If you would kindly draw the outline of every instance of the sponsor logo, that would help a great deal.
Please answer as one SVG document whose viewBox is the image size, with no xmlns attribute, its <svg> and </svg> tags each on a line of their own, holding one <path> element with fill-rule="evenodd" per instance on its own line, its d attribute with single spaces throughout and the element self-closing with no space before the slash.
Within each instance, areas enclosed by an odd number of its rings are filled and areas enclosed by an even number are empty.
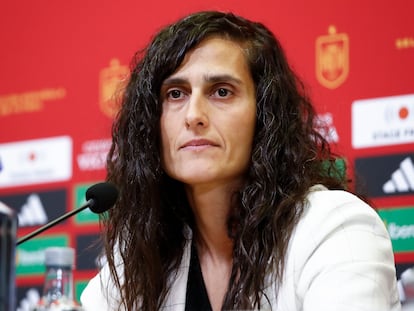
<svg viewBox="0 0 414 311">
<path fill-rule="evenodd" d="M 338 143 L 339 141 L 339 137 L 335 126 L 333 120 L 333 116 L 331 113 L 327 112 L 328 113 L 320 114 L 318 115 L 316 121 L 315 127 L 322 136 L 330 143 Z"/>
<path fill-rule="evenodd" d="M 383 220 L 386 226 L 390 236 L 393 246 L 393 250 L 396 252 L 414 252 L 414 225 L 411 220 L 414 219 L 414 207 L 401 207 L 403 208 L 384 209 L 380 209 L 378 212 L 380 216 Z"/>
<path fill-rule="evenodd" d="M 364 193 L 372 197 L 380 197 L 400 195 L 410 195 L 414 194 L 414 166 L 413 164 L 414 154 L 396 154 L 396 155 L 362 158 L 355 158 L 356 183 L 357 191 Z"/>
<path fill-rule="evenodd" d="M 69 246 L 69 237 L 66 235 L 50 235 L 45 237 L 35 238 L 19 245 L 19 246 L 16 250 L 16 275 L 18 278 L 22 277 L 38 275 L 44 275 L 45 271 L 45 267 L 44 263 L 45 257 L 45 248 L 53 246 Z"/>
<path fill-rule="evenodd" d="M 347 79 L 349 71 L 349 39 L 347 33 L 337 33 L 335 26 L 330 25 L 328 31 L 329 34 L 317 37 L 315 47 L 316 45 L 316 77 L 320 84 L 325 87 L 330 89 L 334 89 L 340 86 Z"/>
<path fill-rule="evenodd" d="M 0 199 L 14 210 L 17 215 L 19 228 L 46 224 L 48 220 L 57 218 L 65 213 L 67 204 L 67 195 L 66 190 L 62 189 L 39 192 L 34 193 L 3 196 Z"/>
<path fill-rule="evenodd" d="M 2 169 L 0 173 L 0 188 L 10 187 L 52 182 L 65 181 L 70 179 L 72 175 L 72 139 L 66 136 L 48 138 L 0 144 L 0 157 L 2 160 Z"/>
<path fill-rule="evenodd" d="M 412 160 L 409 156 L 400 163 L 400 167 L 391 174 L 391 179 L 386 182 L 383 186 L 384 193 L 396 193 L 401 192 L 414 191 L 414 165 Z"/>
<path fill-rule="evenodd" d="M 82 149 L 81 153 L 77 155 L 77 162 L 78 166 L 81 171 L 104 170 L 106 167 L 106 158 L 111 145 L 111 139 L 100 139 L 96 140 L 85 141 L 82 145 Z"/>
<path fill-rule="evenodd" d="M 354 148 L 363 148 L 412 143 L 414 142 L 414 94 L 409 95 L 405 95 L 371 99 L 357 100 L 352 103 L 352 144 Z"/>
<path fill-rule="evenodd" d="M 98 223 L 99 219 L 99 215 L 95 213 L 94 213 L 88 208 L 75 215 L 75 223 L 80 224 L 85 224 Z M 86 191 L 92 184 L 93 183 L 89 184 L 79 185 L 75 187 L 75 201 L 74 199 L 75 204 L 74 209 L 75 209 L 82 205 L 86 204 L 86 200 L 85 195 Z"/>
<path fill-rule="evenodd" d="M 40 111 L 44 109 L 44 102 L 46 101 L 63 99 L 66 95 L 66 89 L 61 87 L 56 88 L 49 88 L 43 89 L 36 91 L 0 96 L 0 116 L 4 116 L 27 113 L 35 112 Z"/>
<path fill-rule="evenodd" d="M 18 215 L 19 226 L 27 226 L 42 225 L 47 223 L 48 219 L 42 203 L 38 194 L 32 194 L 27 198 L 27 202 L 21 207 L 21 211 Z"/>
<path fill-rule="evenodd" d="M 99 80 L 99 92 L 100 96 L 99 105 L 102 112 L 107 116 L 111 118 L 115 115 L 118 110 L 117 96 L 120 96 L 117 92 L 121 92 L 122 88 L 125 83 L 129 73 L 128 67 L 120 64 L 119 60 L 115 58 L 110 61 L 109 67 L 104 68 L 100 71 Z"/>
</svg>

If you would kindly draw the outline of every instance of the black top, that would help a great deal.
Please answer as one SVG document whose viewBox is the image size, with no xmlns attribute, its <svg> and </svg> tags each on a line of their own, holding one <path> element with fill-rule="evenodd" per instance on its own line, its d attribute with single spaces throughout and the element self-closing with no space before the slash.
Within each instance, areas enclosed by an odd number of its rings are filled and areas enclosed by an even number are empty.
<svg viewBox="0 0 414 311">
<path fill-rule="evenodd" d="M 196 248 L 193 242 L 191 249 L 191 255 L 189 271 L 187 285 L 186 298 L 185 311 L 212 311 L 210 303 L 205 285 L 202 274 L 201 268 L 198 257 Z"/>
</svg>

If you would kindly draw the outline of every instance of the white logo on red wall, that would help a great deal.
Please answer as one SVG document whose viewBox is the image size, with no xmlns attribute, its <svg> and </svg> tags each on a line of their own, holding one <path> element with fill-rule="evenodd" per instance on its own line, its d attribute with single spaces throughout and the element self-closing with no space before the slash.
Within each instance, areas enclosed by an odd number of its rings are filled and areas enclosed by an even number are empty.
<svg viewBox="0 0 414 311">
<path fill-rule="evenodd" d="M 72 139 L 67 136 L 61 136 L 42 139 L 38 139 L 0 144 L 0 157 L 1 161 L 0 182 L 0 188 L 52 182 L 65 181 L 71 178 L 72 174 Z"/>
<path fill-rule="evenodd" d="M 81 149 L 81 153 L 77 155 L 77 165 L 81 171 L 102 170 L 106 168 L 106 157 L 110 148 L 111 144 L 111 139 L 99 139 L 95 140 L 85 141 L 82 145 Z"/>
<path fill-rule="evenodd" d="M 352 104 L 352 144 L 354 148 L 363 148 L 402 144 L 414 142 L 414 94 L 408 95 L 395 96 L 354 101 Z"/>
</svg>

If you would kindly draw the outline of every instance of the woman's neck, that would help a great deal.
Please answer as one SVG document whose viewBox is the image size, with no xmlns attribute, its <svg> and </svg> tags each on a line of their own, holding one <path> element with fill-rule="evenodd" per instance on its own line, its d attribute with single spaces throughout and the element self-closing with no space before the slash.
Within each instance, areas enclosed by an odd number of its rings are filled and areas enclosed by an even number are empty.
<svg viewBox="0 0 414 311">
<path fill-rule="evenodd" d="M 193 187 L 187 189 L 187 194 L 190 205 L 193 211 L 195 221 L 194 236 L 194 241 L 197 247 L 197 251 L 204 282 L 213 311 L 221 310 L 228 287 L 231 275 L 233 263 L 233 241 L 228 234 L 228 218 L 231 211 L 231 202 L 234 190 L 228 187 L 216 187 L 212 188 L 204 187 Z"/>
<path fill-rule="evenodd" d="M 232 258 L 233 244 L 232 240 L 228 234 L 228 218 L 231 211 L 231 202 L 234 191 L 230 186 L 222 187 L 195 186 L 187 188 L 187 196 L 194 215 L 195 225 L 195 240 L 201 257 L 208 254 L 214 260 L 222 260 L 226 258 L 228 260 Z"/>
</svg>

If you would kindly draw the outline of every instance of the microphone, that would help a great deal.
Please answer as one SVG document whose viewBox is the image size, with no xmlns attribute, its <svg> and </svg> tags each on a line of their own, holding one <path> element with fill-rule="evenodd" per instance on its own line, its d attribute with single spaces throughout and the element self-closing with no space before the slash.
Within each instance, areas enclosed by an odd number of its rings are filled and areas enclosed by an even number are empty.
<svg viewBox="0 0 414 311">
<path fill-rule="evenodd" d="M 103 183 L 98 183 L 88 188 L 85 195 L 87 201 L 84 205 L 65 214 L 50 222 L 29 234 L 19 239 L 16 243 L 17 246 L 30 239 L 46 230 L 55 225 L 72 216 L 89 207 L 92 212 L 99 214 L 104 212 L 108 210 L 113 206 L 116 201 L 118 197 L 118 191 L 116 187 L 112 184 L 107 182 L 101 182 Z"/>
</svg>

